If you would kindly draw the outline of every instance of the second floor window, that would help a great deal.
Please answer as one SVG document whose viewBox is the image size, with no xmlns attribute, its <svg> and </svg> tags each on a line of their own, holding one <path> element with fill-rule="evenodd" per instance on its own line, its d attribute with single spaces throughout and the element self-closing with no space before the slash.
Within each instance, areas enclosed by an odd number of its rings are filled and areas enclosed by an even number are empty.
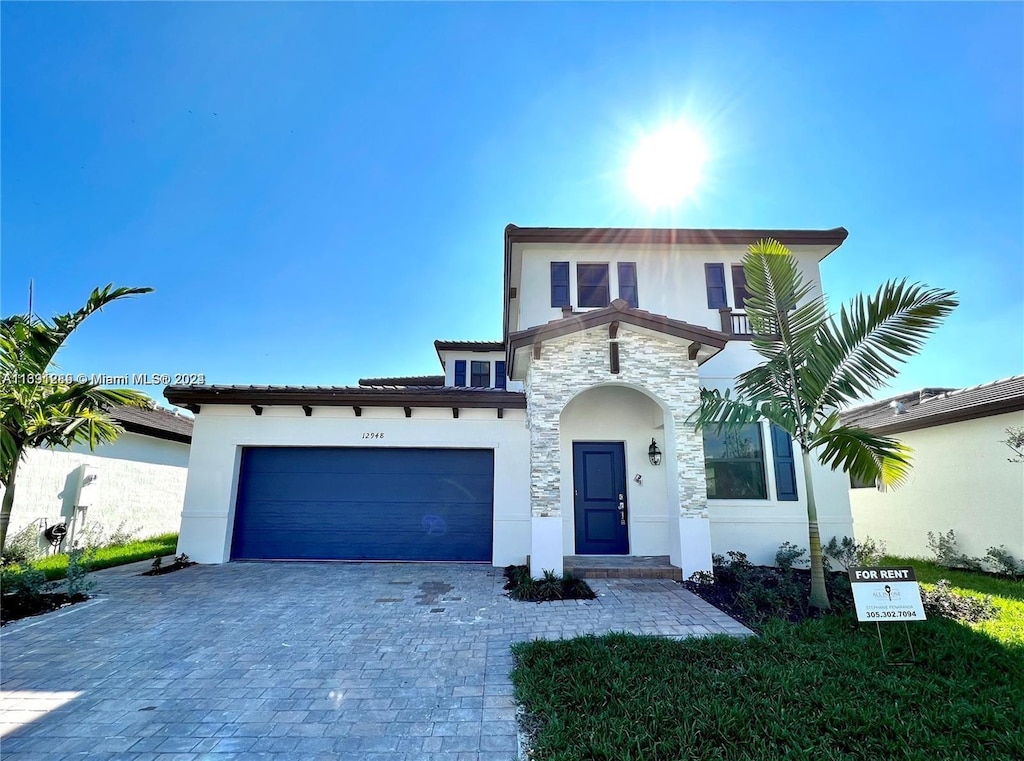
<svg viewBox="0 0 1024 761">
<path fill-rule="evenodd" d="M 486 361 L 471 361 L 471 374 L 470 383 L 471 387 L 481 387 L 485 388 L 490 386 L 490 362 Z"/>
<path fill-rule="evenodd" d="M 732 265 L 732 282 L 736 309 L 744 309 L 746 305 L 746 301 L 750 294 L 746 286 L 746 280 L 745 271 L 742 265 Z"/>
<path fill-rule="evenodd" d="M 577 267 L 578 307 L 605 307 L 610 304 L 608 264 L 587 264 L 579 263 Z"/>
</svg>

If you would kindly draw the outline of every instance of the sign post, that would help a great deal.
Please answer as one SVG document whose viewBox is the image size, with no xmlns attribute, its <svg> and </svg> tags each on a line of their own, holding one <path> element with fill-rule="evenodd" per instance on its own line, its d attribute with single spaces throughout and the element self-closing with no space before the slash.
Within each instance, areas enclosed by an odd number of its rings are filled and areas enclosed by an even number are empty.
<svg viewBox="0 0 1024 761">
<path fill-rule="evenodd" d="M 912 566 L 899 567 L 852 567 L 848 569 L 858 621 L 875 623 L 883 658 L 887 657 L 882 639 L 880 622 L 902 622 L 911 654 L 911 664 L 915 657 L 906 622 L 911 621 L 921 621 L 926 620 L 918 584 Z M 891 665 L 910 665 L 907 663 L 895 663 Z"/>
</svg>

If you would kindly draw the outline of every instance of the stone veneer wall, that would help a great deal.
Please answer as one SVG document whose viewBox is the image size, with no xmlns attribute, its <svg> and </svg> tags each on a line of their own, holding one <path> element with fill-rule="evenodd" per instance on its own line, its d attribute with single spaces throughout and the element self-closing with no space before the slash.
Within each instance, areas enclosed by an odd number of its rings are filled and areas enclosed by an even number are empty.
<svg viewBox="0 0 1024 761">
<path fill-rule="evenodd" d="M 694 426 L 685 421 L 699 403 L 698 363 L 687 358 L 688 347 L 620 325 L 618 336 L 621 372 L 612 375 L 609 368 L 609 334 L 608 325 L 543 342 L 540 359 L 531 359 L 526 381 L 527 415 L 530 434 L 531 508 L 533 517 L 555 517 L 561 514 L 560 490 L 559 421 L 562 410 L 576 394 L 595 385 L 621 383 L 646 391 L 669 407 L 674 429 L 681 516 L 707 517 L 707 504 L 703 443 Z"/>
</svg>

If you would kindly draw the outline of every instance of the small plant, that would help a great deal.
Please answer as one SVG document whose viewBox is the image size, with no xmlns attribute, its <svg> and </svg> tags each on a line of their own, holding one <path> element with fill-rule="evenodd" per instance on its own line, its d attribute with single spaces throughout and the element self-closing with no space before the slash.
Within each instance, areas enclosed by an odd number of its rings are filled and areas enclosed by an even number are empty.
<svg viewBox="0 0 1024 761">
<path fill-rule="evenodd" d="M 153 559 L 151 566 L 152 572 L 157 573 L 161 570 L 162 562 L 162 557 L 158 556 Z"/>
<path fill-rule="evenodd" d="M 885 542 L 866 537 L 861 543 L 857 543 L 853 538 L 845 536 L 840 540 L 833 536 L 824 547 L 823 552 L 828 560 L 834 560 L 843 570 L 847 570 L 852 566 L 874 566 L 879 565 L 886 554 L 887 549 Z"/>
<path fill-rule="evenodd" d="M 48 583 L 44 574 L 35 568 L 12 565 L 0 570 L 0 588 L 3 594 L 5 606 L 13 603 L 20 606 L 36 604 L 41 600 L 48 587 Z"/>
<path fill-rule="evenodd" d="M 975 623 L 995 618 L 997 611 L 990 594 L 981 598 L 959 594 L 953 590 L 948 580 L 941 579 L 930 589 L 922 587 L 921 593 L 923 606 L 927 615 L 938 616 L 967 623 Z"/>
<path fill-rule="evenodd" d="M 985 559 L 995 570 L 995 572 L 1008 576 L 1016 580 L 1024 577 L 1024 562 L 1018 560 L 1008 551 L 1004 545 L 997 547 L 989 547 L 986 554 Z"/>
<path fill-rule="evenodd" d="M 695 584 L 702 585 L 713 585 L 715 581 L 714 573 L 708 571 L 700 570 L 691 574 L 688 580 L 689 581 Z"/>
<path fill-rule="evenodd" d="M 3 556 L 0 560 L 0 565 L 27 565 L 39 558 L 41 554 L 39 544 L 39 529 L 37 523 L 33 522 L 16 533 L 8 537 L 3 552 Z"/>
<path fill-rule="evenodd" d="M 786 541 L 778 549 L 775 556 L 775 562 L 779 569 L 785 572 L 791 571 L 796 563 L 803 566 L 806 561 L 801 558 L 807 554 L 807 550 L 796 545 Z"/>
<path fill-rule="evenodd" d="M 716 579 L 728 584 L 742 584 L 749 580 L 753 571 L 753 566 L 745 553 L 736 551 L 729 551 L 726 558 L 720 555 L 713 555 L 713 562 Z"/>
<path fill-rule="evenodd" d="M 982 570 L 982 563 L 980 559 L 967 556 L 959 551 L 957 540 L 954 532 L 951 528 L 946 534 L 928 532 L 928 547 L 934 554 L 936 564 L 949 569 L 964 569 L 976 571 Z"/>
<path fill-rule="evenodd" d="M 74 548 L 67 553 L 67 568 L 66 573 L 67 587 L 69 596 L 85 595 L 95 587 L 95 582 L 87 577 L 91 568 L 91 552 L 78 548 Z"/>
<path fill-rule="evenodd" d="M 530 601 L 541 602 L 568 599 L 594 599 L 596 596 L 586 581 L 567 572 L 562 578 L 550 570 L 545 570 L 540 580 L 533 579 L 527 565 L 513 565 L 505 568 L 504 573 L 507 580 L 505 586 L 510 598 L 520 601 Z"/>
<path fill-rule="evenodd" d="M 175 564 L 182 566 L 187 566 L 192 564 L 192 562 L 187 554 L 183 553 L 175 557 Z"/>
</svg>

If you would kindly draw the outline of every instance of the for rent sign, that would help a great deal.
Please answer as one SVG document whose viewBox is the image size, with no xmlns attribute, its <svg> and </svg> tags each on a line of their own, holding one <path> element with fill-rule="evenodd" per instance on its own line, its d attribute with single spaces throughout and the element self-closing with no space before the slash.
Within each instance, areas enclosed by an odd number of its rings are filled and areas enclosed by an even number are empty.
<svg viewBox="0 0 1024 761">
<path fill-rule="evenodd" d="M 919 587 L 912 567 L 850 567 L 849 573 L 858 620 L 879 622 L 888 621 L 903 621 L 926 620 L 921 598 Z"/>
</svg>

